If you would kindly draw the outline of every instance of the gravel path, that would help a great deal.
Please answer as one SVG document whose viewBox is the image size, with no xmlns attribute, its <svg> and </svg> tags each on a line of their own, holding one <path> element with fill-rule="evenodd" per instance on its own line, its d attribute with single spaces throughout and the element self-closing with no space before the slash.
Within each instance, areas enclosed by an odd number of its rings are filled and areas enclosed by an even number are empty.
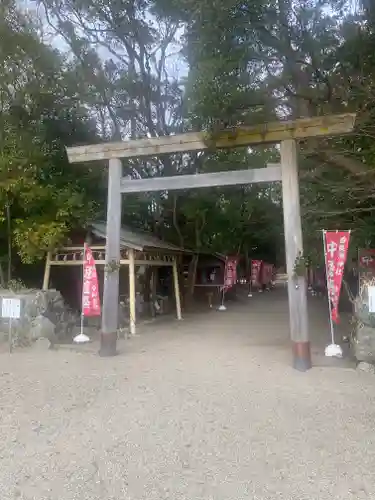
<svg viewBox="0 0 375 500">
<path fill-rule="evenodd" d="M 331 367 L 315 368 L 304 375 L 291 369 L 287 344 L 287 302 L 276 293 L 273 298 L 255 298 L 249 307 L 233 304 L 226 313 L 213 312 L 164 326 L 159 334 L 148 329 L 139 337 L 127 341 L 125 353 L 113 359 L 101 359 L 91 354 L 63 351 L 42 353 L 30 351 L 0 356 L 0 499 L 107 500 L 214 500 L 271 499 L 322 500 L 375 498 L 375 377 L 346 368 Z"/>
</svg>

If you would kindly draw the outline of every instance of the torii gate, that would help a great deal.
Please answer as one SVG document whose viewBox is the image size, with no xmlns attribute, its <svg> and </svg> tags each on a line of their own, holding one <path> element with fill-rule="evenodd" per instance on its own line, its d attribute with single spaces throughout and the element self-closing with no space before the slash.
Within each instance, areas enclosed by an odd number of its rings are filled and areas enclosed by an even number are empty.
<svg viewBox="0 0 375 500">
<path fill-rule="evenodd" d="M 248 127 L 242 127 L 221 131 L 208 141 L 205 132 L 194 132 L 177 135 L 67 148 L 68 159 L 72 163 L 105 160 L 109 160 L 108 180 L 107 229 L 103 307 L 100 356 L 112 356 L 116 354 L 118 315 L 121 209 L 121 194 L 128 193 L 174 190 L 282 181 L 284 223 L 286 258 L 288 278 L 288 291 L 290 326 L 294 369 L 305 371 L 311 368 L 311 362 L 305 277 L 295 277 L 294 268 L 297 257 L 303 253 L 298 174 L 297 147 L 297 140 L 314 137 L 346 134 L 353 130 L 356 114 L 342 114 L 323 117 L 307 118 L 284 122 L 276 122 Z M 281 164 L 270 165 L 265 168 L 213 173 L 133 180 L 123 177 L 121 158 L 128 158 L 204 150 L 210 147 L 221 148 L 230 148 L 271 143 L 280 143 Z"/>
</svg>

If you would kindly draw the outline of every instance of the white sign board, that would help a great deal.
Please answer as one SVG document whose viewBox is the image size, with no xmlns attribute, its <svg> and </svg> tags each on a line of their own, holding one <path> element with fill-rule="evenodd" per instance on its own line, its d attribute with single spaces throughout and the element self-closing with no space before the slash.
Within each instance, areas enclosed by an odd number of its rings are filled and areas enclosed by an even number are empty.
<svg viewBox="0 0 375 500">
<path fill-rule="evenodd" d="M 374 313 L 375 311 L 375 286 L 368 286 L 368 293 L 369 307 L 369 311 L 370 313 Z"/>
<path fill-rule="evenodd" d="M 20 318 L 21 310 L 21 301 L 20 299 L 12 298 L 3 298 L 2 301 L 1 316 L 4 318 L 18 319 Z"/>
</svg>

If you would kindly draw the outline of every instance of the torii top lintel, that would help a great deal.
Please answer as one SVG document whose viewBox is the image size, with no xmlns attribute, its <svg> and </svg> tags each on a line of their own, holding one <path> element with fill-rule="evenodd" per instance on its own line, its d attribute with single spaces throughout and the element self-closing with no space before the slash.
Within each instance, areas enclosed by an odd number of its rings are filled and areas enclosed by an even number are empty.
<svg viewBox="0 0 375 500">
<path fill-rule="evenodd" d="M 219 148 L 230 148 L 279 142 L 290 139 L 304 139 L 314 137 L 347 134 L 353 130 L 356 114 L 347 113 L 347 114 L 332 115 L 310 118 L 305 118 L 289 121 L 272 122 L 248 127 L 241 127 L 219 131 L 211 136 L 205 132 L 192 132 L 176 135 L 108 143 L 67 148 L 68 160 L 73 163 L 145 156 L 152 156 L 182 152 L 205 150 L 210 147 Z"/>
</svg>

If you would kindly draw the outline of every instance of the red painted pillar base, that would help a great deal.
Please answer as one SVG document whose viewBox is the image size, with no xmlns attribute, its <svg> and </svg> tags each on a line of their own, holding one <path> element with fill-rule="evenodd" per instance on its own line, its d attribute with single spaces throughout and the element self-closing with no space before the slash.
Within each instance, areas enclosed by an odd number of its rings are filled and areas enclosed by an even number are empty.
<svg viewBox="0 0 375 500">
<path fill-rule="evenodd" d="M 293 362 L 293 368 L 299 371 L 304 372 L 312 368 L 311 357 L 310 342 L 292 342 Z"/>
</svg>

